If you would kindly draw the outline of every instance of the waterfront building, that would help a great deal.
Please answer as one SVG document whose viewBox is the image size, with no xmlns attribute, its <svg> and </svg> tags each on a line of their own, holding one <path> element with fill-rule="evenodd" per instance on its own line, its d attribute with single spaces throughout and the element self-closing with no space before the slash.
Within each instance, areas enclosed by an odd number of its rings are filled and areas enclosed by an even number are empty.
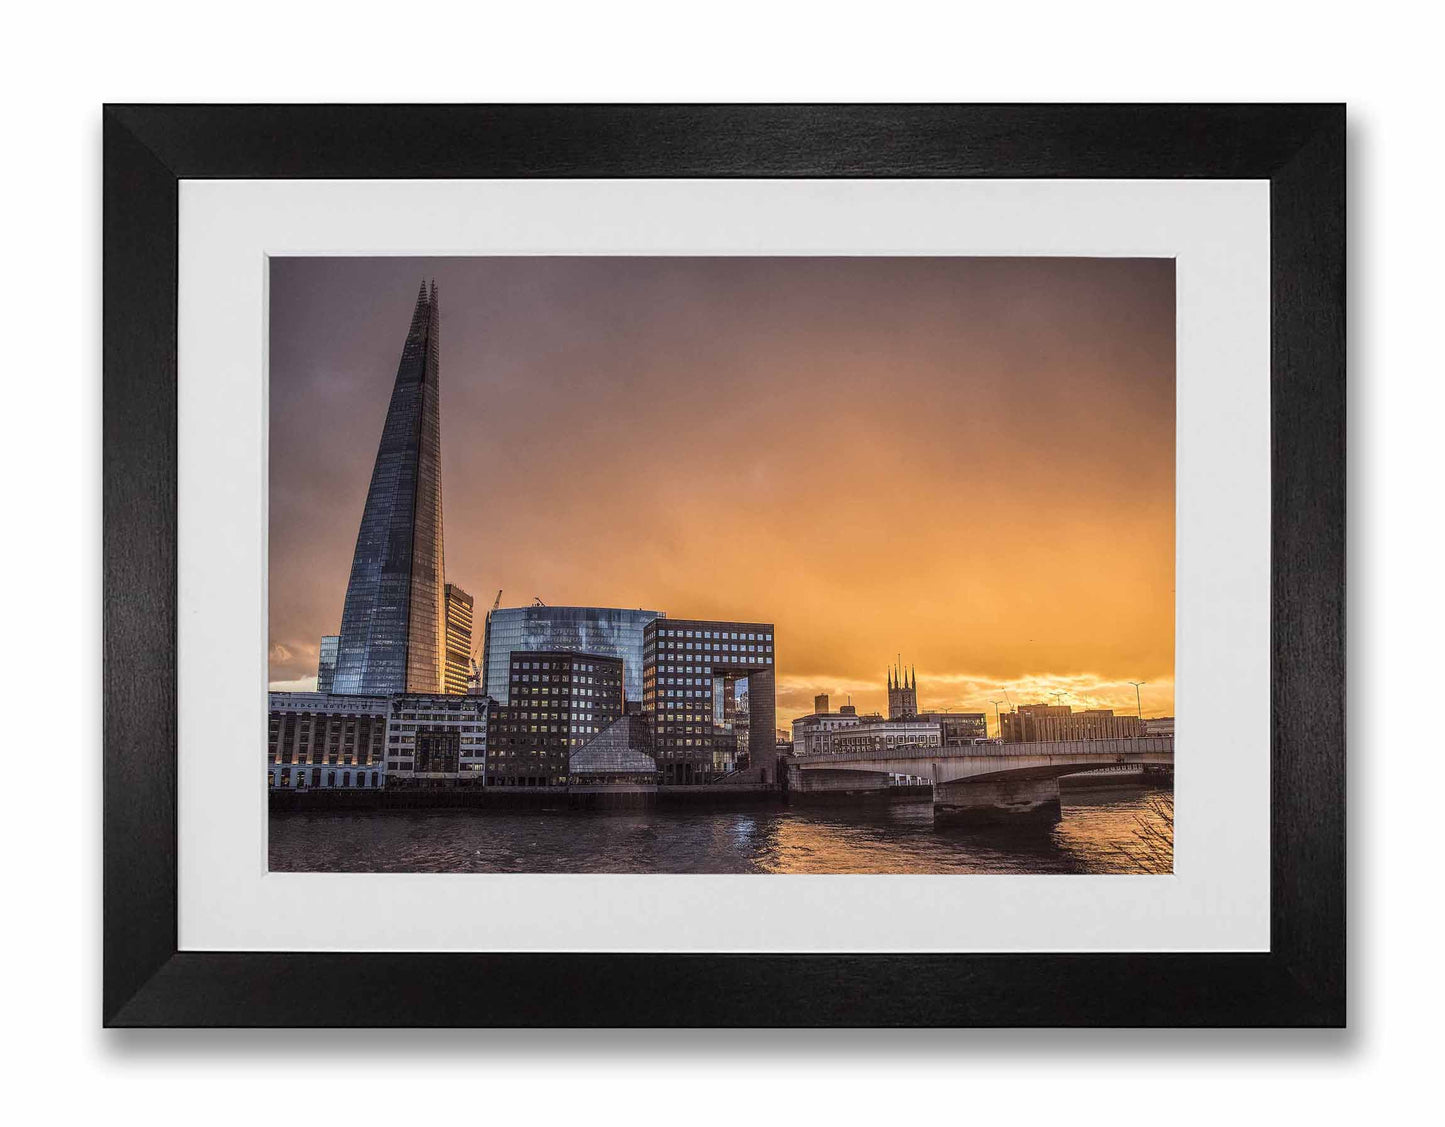
<svg viewBox="0 0 1445 1127">
<path fill-rule="evenodd" d="M 391 697 L 388 702 L 386 736 L 386 766 L 389 786 L 425 787 L 486 785 L 489 711 L 492 701 L 479 695 L 436 694 L 404 694 Z"/>
<path fill-rule="evenodd" d="M 440 441 L 438 295 L 434 281 L 430 290 L 423 282 L 402 351 L 359 529 L 344 603 L 333 691 L 343 694 L 443 693 L 445 620 Z"/>
<path fill-rule="evenodd" d="M 1144 723 L 1135 716 L 1114 714 L 1110 709 L 1087 710 L 1075 713 L 1069 705 L 1019 705 L 1015 710 L 1000 715 L 1002 740 L 1009 743 L 1117 738 L 1131 738 L 1145 734 Z"/>
<path fill-rule="evenodd" d="M 567 651 L 622 659 L 625 700 L 642 700 L 644 630 L 648 624 L 666 615 L 660 611 L 593 607 L 552 607 L 538 604 L 526 607 L 494 609 L 486 617 L 482 666 L 483 692 L 503 704 L 509 704 L 511 656 L 515 651 Z"/>
<path fill-rule="evenodd" d="M 656 755 L 664 783 L 700 783 L 712 781 L 736 769 L 738 752 L 737 735 L 729 718 L 728 699 L 735 700 L 744 679 L 748 695 L 748 769 L 765 783 L 776 779 L 774 632 L 771 623 L 666 619 L 649 622 L 644 631 L 642 702 L 644 711 L 653 717 Z"/>
<path fill-rule="evenodd" d="M 939 723 L 913 718 L 898 720 L 866 719 L 857 725 L 832 733 L 829 750 L 831 754 L 844 755 L 893 749 L 903 747 L 942 747 L 942 736 Z"/>
<path fill-rule="evenodd" d="M 888 671 L 887 679 L 888 701 L 888 715 L 890 720 L 904 719 L 918 714 L 916 679 L 916 670 L 911 673 L 900 665 Z"/>
<path fill-rule="evenodd" d="M 384 750 L 389 702 L 385 696 L 338 695 L 315 692 L 271 692 L 268 696 L 269 709 L 267 755 L 268 784 L 272 789 L 337 788 L 376 788 L 385 784 Z"/>
<path fill-rule="evenodd" d="M 658 767 L 652 753 L 654 735 L 651 721 L 636 704 L 629 704 L 627 713 L 615 720 L 571 755 L 569 761 L 569 793 L 602 796 L 641 795 L 655 792 L 659 781 Z"/>
<path fill-rule="evenodd" d="M 791 739 L 793 752 L 800 755 L 821 754 L 830 751 L 832 734 L 838 730 L 857 725 L 860 721 L 855 708 L 851 703 L 843 706 L 836 712 L 829 712 L 829 695 L 819 693 L 815 698 L 815 710 L 813 714 L 795 719 L 792 723 Z"/>
<path fill-rule="evenodd" d="M 491 785 L 516 786 L 555 786 L 567 783 L 570 755 L 624 714 L 624 664 L 621 658 L 588 653 L 516 650 L 511 653 L 508 678 L 508 705 L 495 704 L 490 714 L 488 772 Z"/>
<path fill-rule="evenodd" d="M 1169 717 L 1146 718 L 1142 720 L 1143 728 L 1143 734 L 1151 736 L 1174 736 L 1174 717 Z"/>
<path fill-rule="evenodd" d="M 339 648 L 340 635 L 328 635 L 321 637 L 318 654 L 317 691 L 326 695 L 332 691 L 337 655 Z"/>
<path fill-rule="evenodd" d="M 988 738 L 986 713 L 959 713 L 940 711 L 925 711 L 917 713 L 917 719 L 939 724 L 942 736 L 942 742 L 945 747 L 963 746 Z"/>
<path fill-rule="evenodd" d="M 468 690 L 472 644 L 474 600 L 472 596 L 454 584 L 446 583 L 444 590 L 445 622 L 445 692 L 452 694 L 466 694 Z"/>
</svg>

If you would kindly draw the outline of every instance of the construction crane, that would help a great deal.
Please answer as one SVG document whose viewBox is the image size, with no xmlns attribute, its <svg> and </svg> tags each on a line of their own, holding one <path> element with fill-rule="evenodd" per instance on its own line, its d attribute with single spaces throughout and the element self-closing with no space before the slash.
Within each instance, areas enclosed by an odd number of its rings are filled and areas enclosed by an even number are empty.
<svg viewBox="0 0 1445 1127">
<path fill-rule="evenodd" d="M 478 662 L 478 651 L 474 648 L 470 656 L 471 672 L 468 678 L 469 692 L 480 694 L 483 689 L 483 675 Z M 499 589 L 492 605 L 487 614 L 488 623 L 492 614 L 499 608 L 503 589 Z"/>
<path fill-rule="evenodd" d="M 534 607 L 544 607 L 547 605 L 539 598 L 541 597 L 534 596 L 533 601 L 531 605 Z"/>
</svg>

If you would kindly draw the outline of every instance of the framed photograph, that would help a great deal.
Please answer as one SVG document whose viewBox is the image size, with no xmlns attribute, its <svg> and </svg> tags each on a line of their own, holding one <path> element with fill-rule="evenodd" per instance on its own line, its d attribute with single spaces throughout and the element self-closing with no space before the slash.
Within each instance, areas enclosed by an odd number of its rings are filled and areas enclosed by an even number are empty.
<svg viewBox="0 0 1445 1127">
<path fill-rule="evenodd" d="M 1337 106 L 129 106 L 105 109 L 105 1024 L 114 1026 L 1325 1025 L 1344 1023 L 1344 108 Z"/>
</svg>

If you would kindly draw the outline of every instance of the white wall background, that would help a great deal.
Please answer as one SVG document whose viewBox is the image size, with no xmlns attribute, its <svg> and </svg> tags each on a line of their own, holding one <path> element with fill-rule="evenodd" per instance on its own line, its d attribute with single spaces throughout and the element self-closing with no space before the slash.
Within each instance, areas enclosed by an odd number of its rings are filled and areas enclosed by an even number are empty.
<svg viewBox="0 0 1445 1127">
<path fill-rule="evenodd" d="M 5 968 L 6 1107 L 17 1121 L 395 1123 L 439 1116 L 508 1123 L 577 1116 L 657 1122 L 1067 1119 L 1070 1123 L 1383 1120 L 1433 1106 L 1441 996 L 1437 923 L 1441 743 L 1418 739 L 1414 713 L 1440 694 L 1440 273 L 1439 36 L 1419 4 L 1127 3 L 996 5 L 718 3 L 380 4 L 256 0 L 248 4 L 24 5 L 6 17 L 4 193 L 4 512 L 38 529 L 4 551 L 4 683 L 71 693 L 72 734 L 37 739 L 12 722 L 7 745 Z M 100 103 L 104 101 L 707 100 L 1346 100 L 1350 101 L 1351 493 L 1350 1031 L 1343 1033 L 903 1033 L 811 1032 L 686 1034 L 266 1032 L 107 1034 L 99 1029 L 99 529 Z M 31 782 L 43 778 L 75 780 L 37 804 Z M 64 407 L 54 431 L 34 428 L 40 408 Z"/>
</svg>

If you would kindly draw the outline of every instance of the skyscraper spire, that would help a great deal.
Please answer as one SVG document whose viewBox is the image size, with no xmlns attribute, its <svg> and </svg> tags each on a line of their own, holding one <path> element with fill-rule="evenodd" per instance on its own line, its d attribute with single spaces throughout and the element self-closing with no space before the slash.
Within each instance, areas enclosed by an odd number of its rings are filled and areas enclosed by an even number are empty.
<svg viewBox="0 0 1445 1127">
<path fill-rule="evenodd" d="M 434 283 L 430 294 L 423 278 L 397 370 L 356 543 L 344 605 L 333 690 L 337 694 L 378 694 L 444 691 L 444 647 L 445 625 L 440 444 L 439 368 L 439 316 Z"/>
</svg>

